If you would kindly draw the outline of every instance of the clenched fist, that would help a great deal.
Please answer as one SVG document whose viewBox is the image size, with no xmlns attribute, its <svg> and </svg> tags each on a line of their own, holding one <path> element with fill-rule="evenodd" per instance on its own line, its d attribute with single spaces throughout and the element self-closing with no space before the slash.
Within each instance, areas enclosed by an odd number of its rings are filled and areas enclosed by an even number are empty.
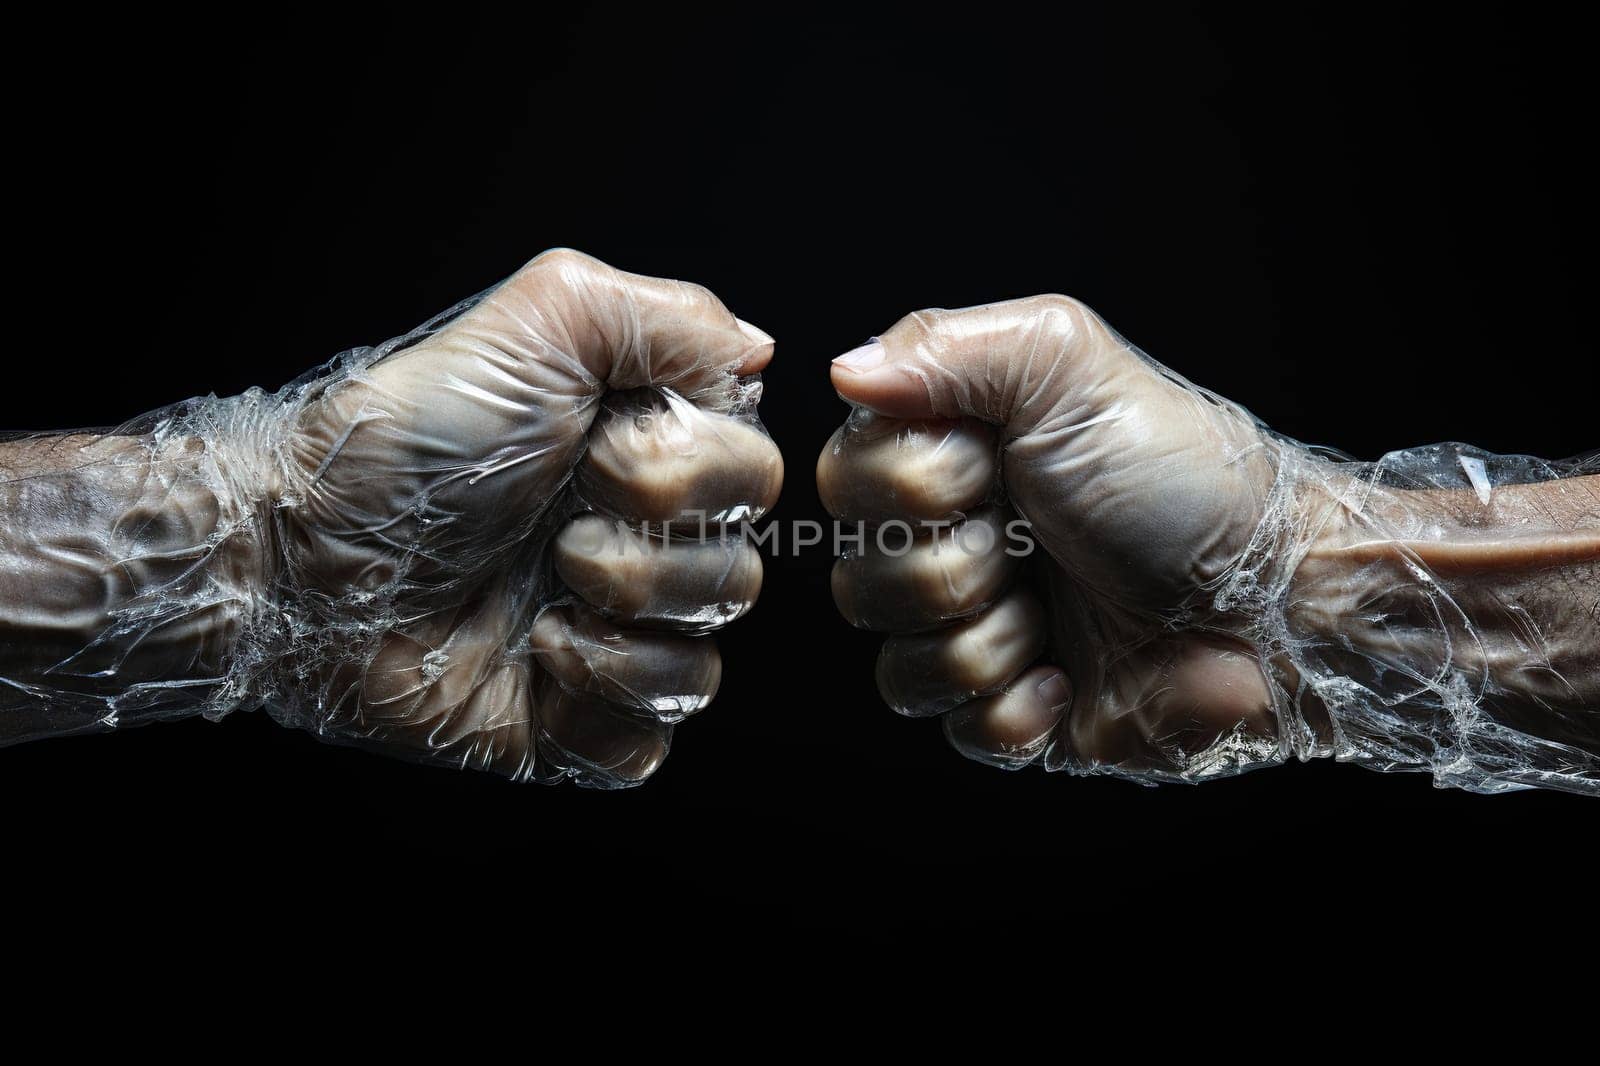
<svg viewBox="0 0 1600 1066">
<path fill-rule="evenodd" d="M 952 744 L 971 757 L 1011 768 L 1031 764 L 1152 781 L 1202 779 L 1288 758 L 1332 753 L 1382 769 L 1431 769 L 1441 781 L 1484 790 L 1539 784 L 1591 792 L 1600 786 L 1600 630 L 1581 589 L 1600 587 L 1600 481 L 1589 466 L 1497 457 L 1453 444 L 1394 454 L 1376 465 L 1336 461 L 1272 433 L 1242 408 L 1187 382 L 1126 343 L 1085 305 L 1061 296 L 1045 296 L 965 310 L 918 312 L 832 364 L 832 383 L 856 411 L 825 447 L 816 470 L 821 499 L 836 516 L 877 529 L 836 565 L 832 586 L 839 608 L 853 624 L 890 633 L 877 664 L 878 689 L 906 716 L 941 716 Z"/>
<path fill-rule="evenodd" d="M 262 702 L 281 720 L 330 738 L 511 776 L 619 787 L 645 779 L 665 757 L 673 723 L 704 706 L 716 691 L 722 665 L 708 633 L 750 609 L 762 583 L 759 556 L 725 528 L 771 508 L 781 487 L 782 461 L 754 415 L 773 342 L 698 286 L 622 273 L 578 252 L 550 251 L 437 327 L 336 364 L 329 373 L 271 395 L 197 401 L 112 435 L 33 438 L 7 446 L 0 602 L 9 637 L 5 715 L 11 739 Z M 29 602 L 29 589 L 45 587 L 51 603 Z"/>
</svg>

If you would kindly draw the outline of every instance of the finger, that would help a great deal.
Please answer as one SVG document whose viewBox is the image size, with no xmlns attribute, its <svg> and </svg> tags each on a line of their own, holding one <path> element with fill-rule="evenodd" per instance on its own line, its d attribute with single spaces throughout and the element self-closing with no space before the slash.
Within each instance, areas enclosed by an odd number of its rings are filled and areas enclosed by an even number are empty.
<svg viewBox="0 0 1600 1066">
<path fill-rule="evenodd" d="M 907 546 L 878 534 L 888 527 L 864 533 L 861 546 L 834 564 L 831 591 L 842 615 L 856 627 L 889 632 L 910 633 L 939 626 L 976 613 L 995 599 L 1017 567 L 1018 557 L 1008 554 L 1003 510 L 991 509 L 972 514 L 967 520 Z"/>
<path fill-rule="evenodd" d="M 608 622 L 591 609 L 578 605 L 552 607 L 539 614 L 529 638 L 535 660 L 557 681 L 572 692 L 597 697 L 627 708 L 651 714 L 665 722 L 676 722 L 706 706 L 716 694 L 721 678 L 721 660 L 714 640 L 655 631 L 624 629 Z"/>
<path fill-rule="evenodd" d="M 944 717 L 943 724 L 947 738 L 956 749 L 968 758 L 1005 769 L 1019 769 L 1036 760 L 1047 748 L 1051 737 L 1071 701 L 1072 688 L 1065 674 L 1057 666 L 1041 665 L 1023 673 L 1002 691 L 967 704 L 952 711 Z"/>
<path fill-rule="evenodd" d="M 1002 426 L 1056 402 L 1078 383 L 1104 381 L 1103 368 L 1128 366 L 1132 357 L 1125 346 L 1097 315 L 1074 299 L 1051 295 L 957 310 L 928 309 L 906 317 L 877 339 L 833 360 L 831 382 L 844 399 L 885 415 L 911 419 L 971 417 Z"/>
<path fill-rule="evenodd" d="M 396 670 L 393 641 L 384 649 L 390 653 L 387 663 L 380 658 L 369 670 L 357 717 L 345 727 L 352 734 L 388 747 L 413 752 L 431 761 L 493 771 L 519 780 L 531 774 L 531 715 L 526 662 L 503 662 L 486 670 L 468 687 L 429 685 L 425 668 L 408 663 Z"/>
<path fill-rule="evenodd" d="M 555 684 L 541 686 L 537 717 L 541 777 L 571 776 L 581 786 L 609 789 L 629 787 L 645 780 L 658 769 L 668 753 L 672 729 L 670 725 L 626 713 L 592 697 L 578 697 Z"/>
<path fill-rule="evenodd" d="M 737 318 L 703 286 L 623 272 L 587 255 L 568 249 L 555 249 L 541 254 L 445 329 L 438 338 L 445 343 L 539 361 L 576 362 L 575 373 L 610 389 L 669 387 L 697 402 L 724 409 L 742 398 L 731 377 L 756 373 L 770 361 L 774 346 L 771 336 Z"/>
<path fill-rule="evenodd" d="M 886 702 L 899 713 L 915 718 L 943 713 L 979 695 L 995 691 L 1023 671 L 1043 650 L 1046 636 L 1044 611 L 1032 594 L 1018 589 L 978 616 L 953 627 L 931 633 L 890 637 L 879 655 L 876 674 L 879 690 Z"/>
<path fill-rule="evenodd" d="M 430 761 L 492 770 L 519 779 L 532 774 L 532 713 L 527 656 L 504 656 L 507 614 L 479 603 L 426 615 L 386 635 L 370 663 L 361 672 L 352 718 L 348 723 L 335 714 L 341 732 L 417 753 Z"/>
<path fill-rule="evenodd" d="M 590 514 L 577 516 L 555 537 L 554 560 L 557 573 L 573 592 L 610 619 L 629 624 L 697 631 L 719 628 L 748 611 L 759 594 L 763 571 L 759 554 L 743 537 L 731 535 L 704 541 L 670 540 L 637 532 L 620 521 Z"/>
<path fill-rule="evenodd" d="M 688 530 L 701 522 L 718 523 L 757 519 L 775 504 L 783 481 L 782 455 L 758 423 L 696 408 L 672 393 L 653 392 L 620 394 L 611 398 L 589 432 L 588 451 L 577 470 L 577 488 L 583 500 L 596 510 L 637 523 L 672 523 Z"/>
<path fill-rule="evenodd" d="M 1258 656 L 1250 647 L 1228 637 L 1190 635 L 1156 642 L 1121 658 L 1090 703 L 1074 710 L 1066 730 L 1069 750 L 1080 767 L 1131 770 L 1178 770 L 1188 765 L 1191 758 L 1231 735 L 1239 740 L 1233 758 L 1276 758 L 1276 727 L 1270 691 Z"/>
<path fill-rule="evenodd" d="M 982 503 L 996 487 L 997 447 L 993 430 L 976 422 L 910 422 L 870 417 L 851 419 L 834 434 L 818 459 L 816 475 L 819 494 L 825 507 L 836 517 L 853 521 L 935 521 L 951 519 Z"/>
</svg>

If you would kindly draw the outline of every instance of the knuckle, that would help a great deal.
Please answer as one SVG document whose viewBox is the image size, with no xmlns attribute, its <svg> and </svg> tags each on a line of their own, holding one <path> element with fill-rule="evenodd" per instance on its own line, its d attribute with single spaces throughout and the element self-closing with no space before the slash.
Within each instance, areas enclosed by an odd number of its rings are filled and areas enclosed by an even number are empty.
<svg viewBox="0 0 1600 1066">
<path fill-rule="evenodd" d="M 1082 335 L 1090 313 L 1086 305 L 1072 297 L 1058 294 L 1048 294 L 1035 298 L 1036 305 L 1035 312 L 1044 330 L 1050 335 L 1063 340 L 1070 340 Z"/>
<path fill-rule="evenodd" d="M 556 285 L 572 287 L 602 275 L 609 269 L 599 260 L 585 253 L 566 247 L 559 247 L 547 250 L 531 261 L 525 269 L 529 273 Z"/>
<path fill-rule="evenodd" d="M 538 255 L 530 265 L 552 270 L 571 269 L 586 269 L 599 262 L 591 256 L 568 247 L 555 247 L 547 250 Z"/>
<path fill-rule="evenodd" d="M 677 281 L 677 285 L 683 301 L 687 306 L 696 307 L 703 307 L 727 313 L 731 319 L 731 312 L 727 312 L 721 301 L 709 288 L 702 284 L 686 281 Z"/>
<path fill-rule="evenodd" d="M 933 339 L 943 332 L 945 322 L 951 312 L 941 308 L 925 308 L 906 315 L 893 325 L 883 336 L 912 341 Z"/>
</svg>

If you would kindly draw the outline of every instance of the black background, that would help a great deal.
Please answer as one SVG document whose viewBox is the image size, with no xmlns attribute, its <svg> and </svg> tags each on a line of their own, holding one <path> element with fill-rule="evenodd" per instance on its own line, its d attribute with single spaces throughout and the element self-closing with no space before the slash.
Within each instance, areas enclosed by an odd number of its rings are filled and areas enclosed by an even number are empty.
<svg viewBox="0 0 1600 1066">
<path fill-rule="evenodd" d="M 51 73 L 12 82 L 12 256 L 22 270 L 0 427 L 106 425 L 187 395 L 276 386 L 341 349 L 391 337 L 503 277 L 543 248 L 569 244 L 626 269 L 699 281 L 779 339 L 762 413 L 790 466 L 778 520 L 820 519 L 812 463 L 845 409 L 827 387 L 826 361 L 912 311 L 1061 290 L 1084 299 L 1148 352 L 1297 437 L 1372 458 L 1388 449 L 1447 439 L 1553 457 L 1595 448 L 1593 81 L 1574 29 L 1513 10 L 1492 15 L 1312 6 L 1292 16 L 1069 6 L 1046 19 L 977 6 L 963 15 L 569 7 L 343 25 L 327 17 L 227 26 L 131 19 L 44 45 Z M 143 946 L 300 928 L 334 941 L 352 927 L 402 932 L 393 948 L 498 940 L 565 957 L 612 940 L 619 964 L 650 956 L 662 940 L 910 933 L 924 945 L 974 941 L 993 954 L 1117 955 L 1186 966 L 1311 943 L 1336 954 L 1584 955 L 1595 892 L 1573 869 L 1593 858 L 1600 807 L 1553 792 L 1480 797 L 1333 764 L 1296 765 L 1198 788 L 1143 789 L 1118 782 L 995 772 L 956 757 L 931 724 L 900 721 L 878 703 L 871 681 L 876 638 L 850 630 L 832 611 L 826 551 L 770 560 L 762 604 L 723 636 L 726 682 L 714 708 L 680 729 L 670 760 L 645 788 L 614 795 L 509 784 L 321 745 L 250 713 L 0 751 L 9 914 L 93 916 L 98 930 L 139 919 Z"/>
</svg>

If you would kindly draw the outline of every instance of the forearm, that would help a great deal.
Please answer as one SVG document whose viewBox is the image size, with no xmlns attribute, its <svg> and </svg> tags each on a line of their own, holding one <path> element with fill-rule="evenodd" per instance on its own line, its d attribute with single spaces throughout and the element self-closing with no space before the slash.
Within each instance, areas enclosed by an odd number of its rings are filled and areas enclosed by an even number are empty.
<svg viewBox="0 0 1600 1066">
<path fill-rule="evenodd" d="M 0 744 L 212 709 L 219 714 L 248 696 L 236 667 L 246 633 L 262 623 L 271 586 L 267 470 L 246 397 L 229 401 L 198 401 L 199 411 L 179 420 L 155 419 L 149 432 L 105 435 L 79 434 L 31 437 L 0 444 Z"/>
<path fill-rule="evenodd" d="M 372 555 L 324 535 L 307 508 L 308 486 L 322 478 L 326 461 L 350 442 L 344 428 L 389 415 L 366 399 L 372 390 L 360 378 L 370 366 L 426 337 L 469 302 L 378 348 L 351 350 L 314 375 L 271 394 L 254 388 L 236 397 L 195 399 L 152 414 L 114 432 L 35 435 L 0 443 L 0 744 L 196 713 L 219 716 L 236 707 L 285 701 L 299 672 L 327 671 L 323 659 L 358 642 L 353 634 L 312 642 L 330 595 L 323 586 L 372 567 Z M 321 425 L 314 416 L 324 399 L 349 419 Z M 309 576 L 314 589 L 308 596 L 287 590 Z M 372 524 L 395 519 L 384 512 Z"/>
<path fill-rule="evenodd" d="M 1314 738 L 1301 749 L 1328 751 L 1381 768 L 1431 768 L 1441 780 L 1485 790 L 1534 783 L 1584 790 L 1600 789 L 1600 478 L 1575 468 L 1524 469 L 1532 461 L 1459 458 L 1454 470 L 1432 449 L 1364 468 L 1308 461 L 1291 493 L 1296 516 L 1278 641 L 1296 690 L 1292 704 Z M 1531 473 L 1548 475 L 1544 481 L 1516 482 Z"/>
</svg>

